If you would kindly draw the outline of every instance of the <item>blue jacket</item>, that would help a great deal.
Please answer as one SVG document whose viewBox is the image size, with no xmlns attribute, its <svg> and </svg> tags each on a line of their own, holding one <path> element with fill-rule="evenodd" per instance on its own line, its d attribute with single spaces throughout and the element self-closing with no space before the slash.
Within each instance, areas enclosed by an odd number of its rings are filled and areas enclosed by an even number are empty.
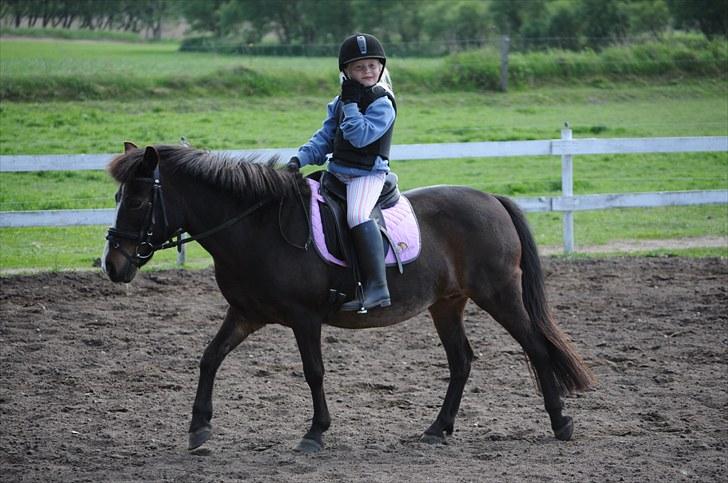
<svg viewBox="0 0 728 483">
<path fill-rule="evenodd" d="M 343 105 L 344 119 L 341 124 L 341 129 L 344 137 L 355 147 L 362 147 L 371 144 L 387 132 L 394 122 L 396 115 L 395 109 L 389 97 L 384 96 L 375 100 L 366 110 L 364 114 L 360 113 L 357 104 L 351 103 Z M 363 176 L 376 172 L 389 172 L 388 160 L 377 157 L 374 167 L 371 171 L 339 165 L 334 158 L 330 159 L 326 156 L 332 154 L 337 125 L 335 113 L 339 97 L 337 96 L 327 105 L 327 117 L 324 121 L 322 126 L 311 138 L 307 143 L 299 148 L 297 155 L 302 166 L 310 164 L 321 165 L 329 159 L 328 170 L 333 173 L 355 176 Z"/>
</svg>

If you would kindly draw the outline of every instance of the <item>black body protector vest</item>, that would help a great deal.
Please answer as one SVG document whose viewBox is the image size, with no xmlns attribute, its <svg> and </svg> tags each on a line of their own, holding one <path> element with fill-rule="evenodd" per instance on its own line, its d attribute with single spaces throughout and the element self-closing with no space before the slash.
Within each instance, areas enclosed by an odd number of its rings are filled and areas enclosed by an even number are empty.
<svg viewBox="0 0 728 483">
<path fill-rule="evenodd" d="M 344 118 L 343 103 L 339 101 L 335 114 L 337 122 L 337 126 L 334 140 L 332 156 L 338 164 L 349 167 L 371 170 L 377 157 L 389 160 L 394 121 L 390 127 L 382 136 L 372 143 L 366 146 L 358 148 L 345 139 L 340 126 Z M 383 87 L 378 84 L 365 90 L 359 105 L 360 112 L 364 113 L 373 102 L 381 97 L 388 96 L 396 111 L 396 103 L 393 95 Z"/>
</svg>

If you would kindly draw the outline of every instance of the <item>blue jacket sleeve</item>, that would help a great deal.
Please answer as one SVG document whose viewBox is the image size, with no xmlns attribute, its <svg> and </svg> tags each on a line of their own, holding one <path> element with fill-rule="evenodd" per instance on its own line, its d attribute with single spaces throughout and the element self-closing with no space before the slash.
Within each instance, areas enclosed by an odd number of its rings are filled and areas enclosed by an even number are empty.
<svg viewBox="0 0 728 483">
<path fill-rule="evenodd" d="M 344 118 L 341 124 L 342 135 L 354 146 L 358 148 L 368 145 L 377 140 L 389 130 L 395 119 L 396 115 L 394 107 L 391 101 L 388 97 L 384 96 L 377 99 L 369 106 L 364 114 L 359 111 L 358 106 L 354 103 L 345 104 L 343 107 L 344 113 Z"/>
<path fill-rule="evenodd" d="M 326 160 L 326 155 L 333 151 L 333 143 L 336 130 L 336 124 L 335 113 L 338 95 L 327 105 L 327 117 L 324 121 L 322 126 L 311 138 L 307 143 L 299 148 L 297 155 L 300 161 L 301 167 L 310 164 L 322 165 Z"/>
</svg>

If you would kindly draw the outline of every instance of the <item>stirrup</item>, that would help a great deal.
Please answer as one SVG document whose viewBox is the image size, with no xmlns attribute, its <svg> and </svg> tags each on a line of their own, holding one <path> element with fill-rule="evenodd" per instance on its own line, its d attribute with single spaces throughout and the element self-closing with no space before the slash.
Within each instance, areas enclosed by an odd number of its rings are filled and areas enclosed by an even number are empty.
<svg viewBox="0 0 728 483">
<path fill-rule="evenodd" d="M 356 311 L 357 314 L 367 314 L 369 309 L 382 308 L 391 306 L 391 298 L 385 298 L 376 303 L 372 304 L 367 304 L 363 301 L 358 299 L 349 301 L 342 305 L 340 309 L 342 311 L 351 312 Z M 345 309 L 343 305 L 350 304 L 355 301 L 356 301 L 360 308 L 349 308 Z"/>
<path fill-rule="evenodd" d="M 364 314 L 368 313 L 367 309 L 364 305 L 365 295 L 363 288 L 363 284 L 361 282 L 357 282 L 353 298 L 343 303 L 340 308 L 340 311 L 348 311 L 346 312 L 356 311 L 357 314 Z M 358 309 L 350 308 L 344 309 L 345 304 L 351 305 L 354 301 L 358 302 L 359 307 Z"/>
</svg>

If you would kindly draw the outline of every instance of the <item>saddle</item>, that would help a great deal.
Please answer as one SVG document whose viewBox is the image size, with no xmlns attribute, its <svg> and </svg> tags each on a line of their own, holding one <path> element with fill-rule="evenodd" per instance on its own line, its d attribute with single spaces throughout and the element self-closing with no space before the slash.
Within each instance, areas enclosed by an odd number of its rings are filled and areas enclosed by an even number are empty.
<svg viewBox="0 0 728 483">
<path fill-rule="evenodd" d="M 339 203 L 345 207 L 347 198 L 346 185 L 333 175 L 325 171 L 318 171 L 308 176 L 309 179 L 313 179 L 319 181 L 324 196 L 329 200 L 333 197 Z M 384 185 L 381 193 L 376 203 L 375 208 L 381 210 L 394 206 L 399 200 L 400 196 L 400 192 L 398 188 L 398 178 L 395 173 L 389 172 L 386 176 Z"/>
<path fill-rule="evenodd" d="M 314 244 L 319 254 L 325 261 L 341 266 L 356 267 L 355 256 L 346 217 L 346 185 L 326 171 L 317 171 L 307 177 L 312 192 L 311 205 L 311 216 Z M 370 216 L 379 225 L 383 238 L 385 260 L 388 266 L 397 266 L 400 273 L 403 273 L 403 264 L 414 260 L 419 253 L 419 231 L 409 201 L 401 195 L 397 185 L 398 177 L 393 173 L 388 173 L 382 192 Z M 394 238 L 388 228 L 388 223 L 394 225 Z"/>
</svg>

